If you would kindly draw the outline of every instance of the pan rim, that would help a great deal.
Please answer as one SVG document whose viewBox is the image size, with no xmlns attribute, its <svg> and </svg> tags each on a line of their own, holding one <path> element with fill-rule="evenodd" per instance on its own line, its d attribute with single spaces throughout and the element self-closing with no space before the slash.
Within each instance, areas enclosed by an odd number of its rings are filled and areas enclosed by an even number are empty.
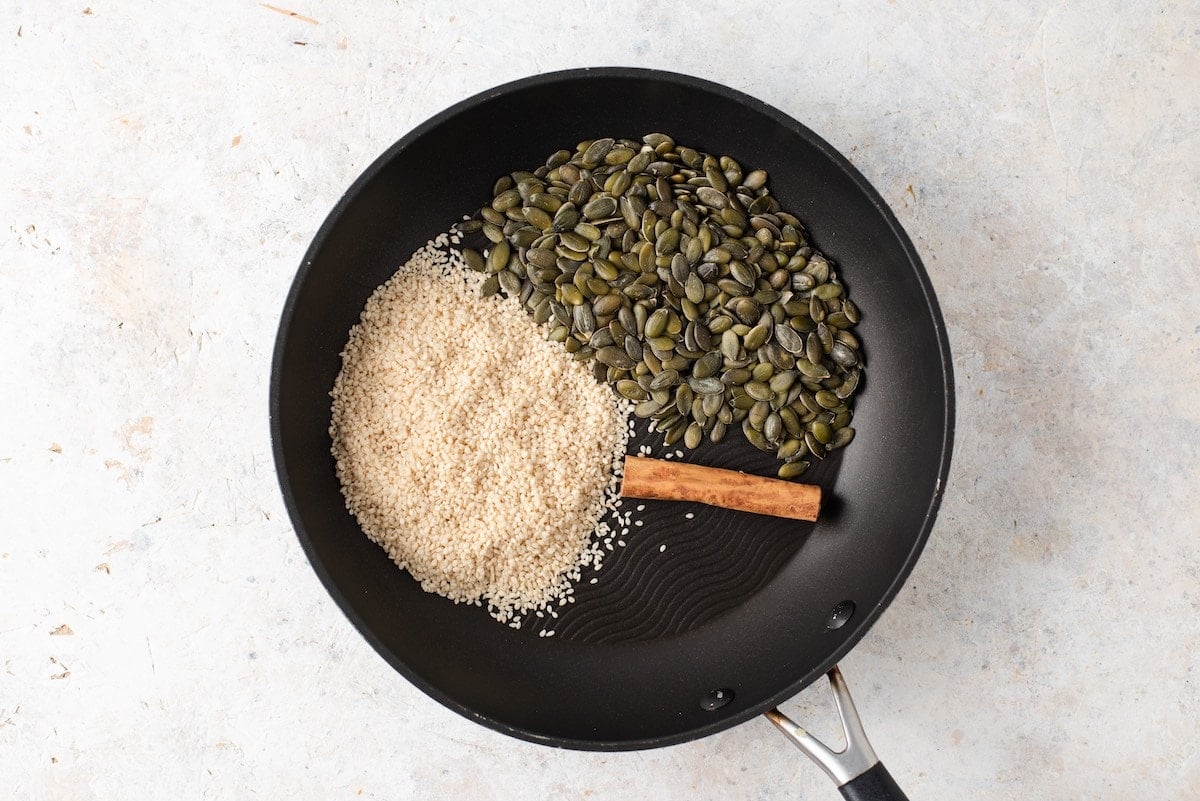
<svg viewBox="0 0 1200 801">
<path fill-rule="evenodd" d="M 913 570 L 932 530 L 948 479 L 955 428 L 955 394 L 952 362 L 946 327 L 929 276 L 911 240 L 881 195 L 849 160 L 808 127 L 773 106 L 730 87 L 690 75 L 655 69 L 627 67 L 590 67 L 557 71 L 518 79 L 486 89 L 452 105 L 418 125 L 385 150 L 353 182 L 328 213 L 306 251 L 284 301 L 273 351 L 269 384 L 268 419 L 276 475 L 292 527 L 315 574 L 344 615 L 380 656 L 414 686 L 452 711 L 503 734 L 542 745 L 589 751 L 634 751 L 675 745 L 706 737 L 754 718 L 792 697 L 828 671 L 858 644 L 898 593 Z M 473 710 L 417 675 L 366 625 L 317 553 L 310 535 L 302 522 L 285 464 L 281 425 L 281 369 L 297 303 L 315 258 L 348 207 L 387 165 L 424 134 L 472 107 L 521 90 L 589 78 L 621 78 L 665 82 L 712 93 L 755 110 L 796 134 L 828 158 L 879 212 L 909 261 L 933 323 L 945 392 L 945 417 L 936 484 L 917 536 L 901 568 L 877 605 L 865 612 L 849 635 L 824 661 L 764 701 L 708 724 L 675 734 L 625 740 L 593 740 L 552 736 L 515 726 Z"/>
</svg>

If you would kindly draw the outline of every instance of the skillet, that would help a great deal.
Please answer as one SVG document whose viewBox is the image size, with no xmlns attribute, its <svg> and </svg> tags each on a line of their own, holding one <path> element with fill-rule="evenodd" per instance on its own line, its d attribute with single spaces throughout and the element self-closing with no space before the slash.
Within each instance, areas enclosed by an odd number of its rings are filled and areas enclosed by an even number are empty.
<svg viewBox="0 0 1200 801">
<path fill-rule="evenodd" d="M 869 747 L 836 664 L 865 634 L 909 576 L 933 524 L 949 468 L 954 422 L 953 380 L 948 341 L 932 286 L 915 249 L 883 199 L 844 157 L 798 121 L 740 92 L 696 78 L 654 70 L 599 68 L 545 74 L 496 87 L 450 107 L 407 134 L 366 169 L 328 215 L 304 257 L 283 308 L 270 381 L 270 427 L 281 490 L 301 544 L 321 581 L 352 623 L 385 660 L 420 689 L 456 712 L 506 734 L 550 746 L 595 750 L 640 750 L 697 739 L 765 713 L 853 798 L 903 798 Z M 814 245 L 832 259 L 863 317 L 857 329 L 868 365 L 854 408 L 855 442 L 813 467 L 802 480 L 821 485 L 826 502 L 819 523 L 809 524 L 685 504 L 647 501 L 626 546 L 609 556 L 597 584 L 580 583 L 576 601 L 553 618 L 516 630 L 494 623 L 483 610 L 427 594 L 366 538 L 345 508 L 330 454 L 328 393 L 340 368 L 340 351 L 369 294 L 425 242 L 486 202 L 497 176 L 542 164 L 549 153 L 601 135 L 639 139 L 650 131 L 666 132 L 681 143 L 768 171 L 772 193 L 805 223 Z M 774 707 L 828 673 L 850 744 L 836 755 L 775 711 Z M 732 431 L 725 441 L 684 454 L 687 461 L 773 476 L 775 462 Z M 629 446 L 632 454 L 643 444 L 665 456 L 661 438 L 639 427 Z"/>
</svg>

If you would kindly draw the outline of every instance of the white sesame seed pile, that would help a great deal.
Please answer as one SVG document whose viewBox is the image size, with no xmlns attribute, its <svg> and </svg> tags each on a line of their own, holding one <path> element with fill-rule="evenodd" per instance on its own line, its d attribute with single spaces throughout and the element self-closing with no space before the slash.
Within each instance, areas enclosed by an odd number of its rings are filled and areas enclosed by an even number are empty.
<svg viewBox="0 0 1200 801">
<path fill-rule="evenodd" d="M 602 517 L 616 506 L 621 468 L 628 437 L 629 404 L 595 381 L 586 363 L 575 361 L 512 299 L 479 297 L 483 275 L 469 270 L 445 233 L 422 248 L 369 298 L 342 354 L 344 364 L 332 390 L 332 449 L 347 506 L 368 536 L 427 589 L 457 602 L 486 605 L 495 618 L 517 628 L 524 613 L 568 601 L 584 567 L 599 568 L 604 550 L 599 543 L 611 535 Z"/>
</svg>

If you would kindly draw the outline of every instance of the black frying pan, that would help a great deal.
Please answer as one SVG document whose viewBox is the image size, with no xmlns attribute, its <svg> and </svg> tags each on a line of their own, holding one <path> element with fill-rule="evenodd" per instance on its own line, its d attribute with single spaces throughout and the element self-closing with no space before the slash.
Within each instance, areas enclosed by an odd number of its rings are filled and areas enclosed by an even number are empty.
<svg viewBox="0 0 1200 801">
<path fill-rule="evenodd" d="M 283 495 L 302 544 L 320 579 L 354 625 L 392 666 L 432 697 L 473 720 L 514 736 L 548 745 L 599 750 L 648 749 L 702 737 L 767 712 L 854 797 L 900 795 L 865 743 L 835 665 L 865 633 L 909 575 L 933 523 L 949 465 L 953 428 L 953 388 L 948 344 L 933 290 L 912 244 L 881 197 L 846 159 L 805 127 L 775 109 L 723 86 L 675 74 L 635 69 L 597 69 L 555 73 L 503 85 L 457 104 L 407 134 L 365 171 L 331 212 L 305 256 L 285 305 L 274 355 L 270 403 L 272 438 Z M 625 547 L 609 557 L 596 585 L 584 582 L 557 619 L 518 631 L 498 624 L 477 607 L 456 605 L 424 591 L 364 536 L 343 503 L 329 450 L 329 391 L 340 366 L 340 351 L 369 294 L 424 242 L 488 200 L 493 180 L 509 171 L 534 168 L 556 149 L 599 136 L 632 136 L 663 131 L 685 144 L 769 171 L 773 193 L 806 223 L 815 244 L 832 258 L 864 317 L 858 329 L 867 359 L 866 382 L 855 403 L 856 440 L 805 476 L 823 487 L 828 502 L 817 525 L 677 504 L 649 502 Z M 829 754 L 772 709 L 828 672 L 854 746 L 841 756 Z M 686 454 L 690 461 L 772 475 L 774 462 L 732 432 L 723 443 Z M 660 438 L 640 429 L 630 449 L 646 443 L 663 455 Z"/>
</svg>

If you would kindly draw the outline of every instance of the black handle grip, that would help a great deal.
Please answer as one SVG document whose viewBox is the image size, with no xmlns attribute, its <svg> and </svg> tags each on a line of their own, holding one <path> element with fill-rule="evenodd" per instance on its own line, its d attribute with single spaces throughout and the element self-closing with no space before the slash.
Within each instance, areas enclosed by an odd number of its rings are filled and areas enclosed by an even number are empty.
<svg viewBox="0 0 1200 801">
<path fill-rule="evenodd" d="M 873 767 L 849 782 L 839 787 L 843 797 L 849 801 L 907 801 L 907 797 L 893 779 L 882 763 L 877 763 Z"/>
</svg>

